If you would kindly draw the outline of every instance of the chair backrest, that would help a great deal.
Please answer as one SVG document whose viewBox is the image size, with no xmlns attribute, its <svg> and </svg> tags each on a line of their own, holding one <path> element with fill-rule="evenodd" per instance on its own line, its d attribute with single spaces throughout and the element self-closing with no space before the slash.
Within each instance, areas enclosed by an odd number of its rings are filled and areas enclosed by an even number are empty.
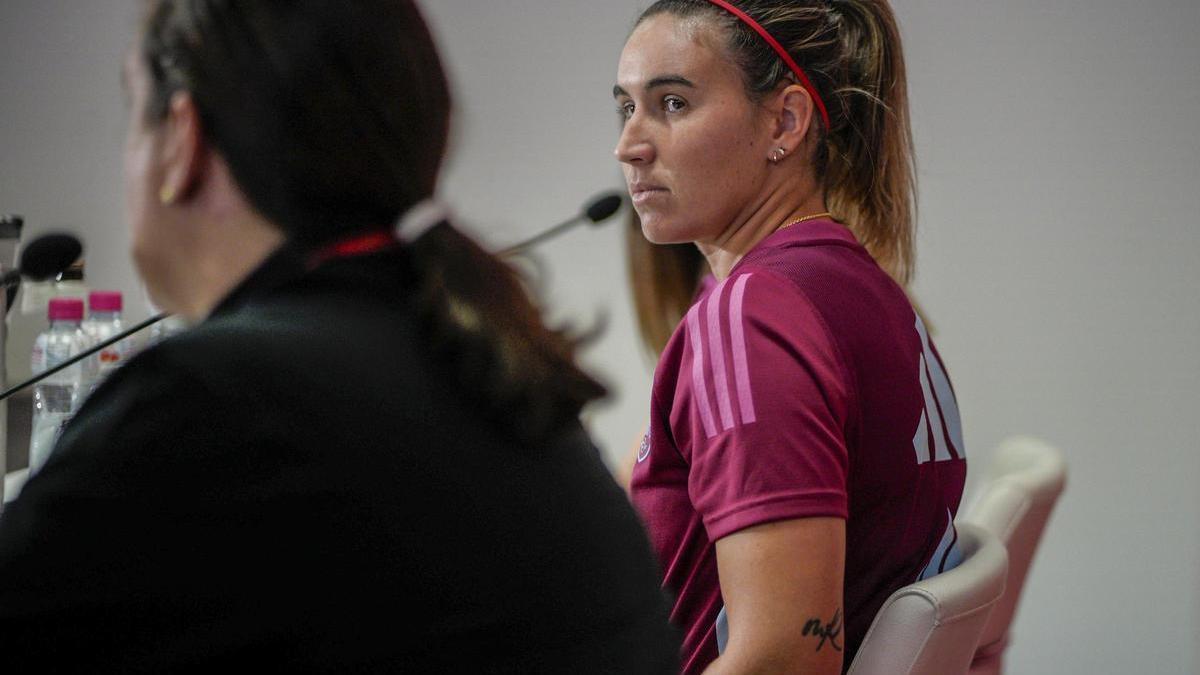
<svg viewBox="0 0 1200 675">
<path fill-rule="evenodd" d="M 1031 563 L 1054 505 L 1064 489 L 1066 476 L 1066 464 L 1059 450 L 1044 442 L 1030 437 L 1015 437 L 1006 440 L 998 447 L 983 483 L 977 500 L 960 519 L 991 532 L 1005 545 L 1010 560 L 1006 592 L 993 612 L 980 640 L 980 655 L 999 657 L 1007 642 L 1007 637 Z M 1000 672 L 1001 666 L 997 664 L 981 672 Z"/>
<path fill-rule="evenodd" d="M 953 675 L 967 672 L 980 636 L 994 605 L 1003 594 L 1007 567 L 1007 557 L 1003 544 L 992 534 L 970 524 L 957 525 L 959 547 L 964 560 L 955 568 L 897 590 L 885 602 L 876 616 L 849 670 L 850 675 L 911 675 L 924 674 Z"/>
</svg>

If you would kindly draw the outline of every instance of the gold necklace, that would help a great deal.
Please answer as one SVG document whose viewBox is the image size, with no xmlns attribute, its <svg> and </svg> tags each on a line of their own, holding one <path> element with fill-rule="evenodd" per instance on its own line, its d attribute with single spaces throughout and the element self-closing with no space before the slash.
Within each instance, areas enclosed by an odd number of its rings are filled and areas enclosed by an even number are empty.
<svg viewBox="0 0 1200 675">
<path fill-rule="evenodd" d="M 805 216 L 787 223 L 779 227 L 776 231 L 784 229 L 803 222 L 823 218 L 832 218 L 832 214 L 829 212 L 823 212 Z"/>
</svg>

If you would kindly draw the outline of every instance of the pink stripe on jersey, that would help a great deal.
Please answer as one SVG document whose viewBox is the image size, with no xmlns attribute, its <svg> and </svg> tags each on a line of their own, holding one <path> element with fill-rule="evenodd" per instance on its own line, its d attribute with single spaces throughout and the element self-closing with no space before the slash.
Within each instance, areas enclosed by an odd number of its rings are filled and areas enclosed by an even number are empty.
<svg viewBox="0 0 1200 675">
<path fill-rule="evenodd" d="M 753 274 L 745 274 L 737 278 L 731 296 L 729 314 L 733 363 L 742 423 L 747 424 L 755 422 L 756 418 L 749 376 L 743 321 L 743 302 L 746 283 Z"/>
<path fill-rule="evenodd" d="M 726 282 L 722 282 L 709 296 L 707 303 L 707 321 L 709 354 L 712 360 L 713 380 L 719 410 L 721 417 L 723 430 L 730 430 L 734 425 L 729 384 L 727 375 L 723 341 L 721 330 L 719 311 L 724 289 Z"/>
<path fill-rule="evenodd" d="M 701 337 L 701 332 L 698 314 L 699 303 L 690 309 L 687 316 L 688 326 L 687 331 L 691 340 L 693 398 L 700 415 L 707 437 L 712 438 L 717 433 L 709 400 L 705 380 L 704 352 Z"/>
</svg>

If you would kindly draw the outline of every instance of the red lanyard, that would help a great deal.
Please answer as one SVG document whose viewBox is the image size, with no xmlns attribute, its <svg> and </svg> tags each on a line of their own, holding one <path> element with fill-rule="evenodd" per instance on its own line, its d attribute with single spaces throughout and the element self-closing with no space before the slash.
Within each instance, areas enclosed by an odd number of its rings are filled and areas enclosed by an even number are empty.
<svg viewBox="0 0 1200 675">
<path fill-rule="evenodd" d="M 342 259 L 372 254 L 397 245 L 398 241 L 390 231 L 378 230 L 340 240 L 317 250 L 309 257 L 309 268 L 313 269 L 332 260 Z"/>
</svg>

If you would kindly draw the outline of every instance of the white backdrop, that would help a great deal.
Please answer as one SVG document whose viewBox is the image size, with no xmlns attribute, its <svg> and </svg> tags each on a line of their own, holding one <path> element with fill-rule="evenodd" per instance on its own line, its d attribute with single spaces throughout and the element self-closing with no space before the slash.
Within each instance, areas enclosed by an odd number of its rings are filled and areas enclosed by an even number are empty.
<svg viewBox="0 0 1200 675">
<path fill-rule="evenodd" d="M 966 1 L 896 0 L 906 38 L 921 184 L 920 257 L 917 291 L 933 318 L 960 397 L 969 452 L 977 471 L 1003 436 L 1017 432 L 1037 434 L 1063 447 L 1071 467 L 1070 483 L 1028 585 L 1011 652 L 1012 673 L 1200 673 L 1200 349 L 1200 3 L 1193 0 Z M 484 240 L 501 246 L 558 221 L 601 189 L 620 186 L 620 172 L 611 155 L 617 128 L 610 93 L 621 43 L 644 0 L 440 0 L 425 2 L 454 78 L 458 104 L 455 145 L 441 193 Z M 67 225 L 87 235 L 90 280 L 140 296 L 126 261 L 119 164 L 123 114 L 117 79 L 119 59 L 132 33 L 134 0 L 0 0 L 0 211 L 26 214 L 32 231 Z M 583 357 L 613 387 L 612 401 L 589 414 L 592 430 L 610 458 L 623 452 L 643 425 L 650 369 L 633 332 L 619 222 L 600 230 L 579 230 L 543 248 L 545 299 L 552 318 L 582 326 L 607 315 L 609 330 Z M 14 375 L 28 368 L 28 339 L 39 322 L 18 320 L 8 357 Z"/>
</svg>

